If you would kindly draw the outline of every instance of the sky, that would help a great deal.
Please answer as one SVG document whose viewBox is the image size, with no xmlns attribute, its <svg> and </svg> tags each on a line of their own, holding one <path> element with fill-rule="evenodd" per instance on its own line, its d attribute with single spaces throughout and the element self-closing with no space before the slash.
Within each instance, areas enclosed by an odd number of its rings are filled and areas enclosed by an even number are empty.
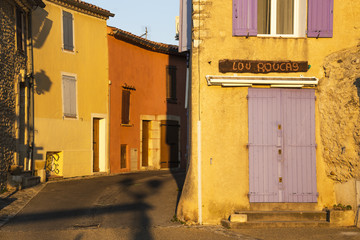
<svg viewBox="0 0 360 240">
<path fill-rule="evenodd" d="M 139 36 L 145 33 L 146 26 L 148 30 L 148 39 L 153 41 L 170 44 L 178 45 L 178 41 L 175 40 L 175 34 L 176 30 L 175 21 L 175 17 L 179 15 L 180 0 L 83 0 L 86 2 L 93 4 L 110 11 L 116 15 L 107 21 L 107 25 L 118 28 Z"/>
</svg>

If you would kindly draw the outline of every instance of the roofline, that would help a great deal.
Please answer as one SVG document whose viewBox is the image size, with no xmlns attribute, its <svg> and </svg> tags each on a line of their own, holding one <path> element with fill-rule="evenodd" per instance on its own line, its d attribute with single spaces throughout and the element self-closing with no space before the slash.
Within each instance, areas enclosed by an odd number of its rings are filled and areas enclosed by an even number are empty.
<svg viewBox="0 0 360 240">
<path fill-rule="evenodd" d="M 129 32 L 113 27 L 107 26 L 112 30 L 108 34 L 111 36 L 115 37 L 115 38 L 137 46 L 151 51 L 167 54 L 186 57 L 186 53 L 184 52 L 182 53 L 178 51 L 178 46 L 174 45 L 167 44 L 155 42 L 135 35 Z"/>
<path fill-rule="evenodd" d="M 116 15 L 107 10 L 94 5 L 81 0 L 46 0 L 48 1 L 56 3 L 63 5 L 69 5 L 73 7 L 78 8 L 81 10 L 87 11 L 95 15 L 100 16 L 107 19 L 110 17 L 114 17 Z M 34 1 L 39 1 L 37 0 L 36 0 Z"/>
</svg>

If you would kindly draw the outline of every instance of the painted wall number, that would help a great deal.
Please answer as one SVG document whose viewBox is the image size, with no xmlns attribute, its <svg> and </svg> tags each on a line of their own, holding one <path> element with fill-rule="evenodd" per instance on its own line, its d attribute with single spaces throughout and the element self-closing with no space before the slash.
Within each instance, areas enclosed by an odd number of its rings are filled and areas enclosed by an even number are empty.
<svg viewBox="0 0 360 240">
<path fill-rule="evenodd" d="M 279 177 L 279 183 L 282 183 L 283 181 L 282 177 Z"/>
</svg>

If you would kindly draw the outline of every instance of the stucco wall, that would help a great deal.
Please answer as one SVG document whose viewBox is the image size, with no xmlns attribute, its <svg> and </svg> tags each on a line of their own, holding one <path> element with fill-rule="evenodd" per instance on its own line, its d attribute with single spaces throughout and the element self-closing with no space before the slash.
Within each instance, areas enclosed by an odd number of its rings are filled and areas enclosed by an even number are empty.
<svg viewBox="0 0 360 240">
<path fill-rule="evenodd" d="M 221 1 L 201 0 L 193 2 L 192 88 L 192 127 L 191 162 L 189 171 L 178 209 L 178 217 L 185 220 L 198 221 L 198 188 L 197 184 L 198 172 L 198 122 L 201 121 L 201 139 L 202 199 L 203 223 L 219 223 L 220 218 L 227 218 L 235 209 L 249 209 L 248 193 L 249 189 L 248 158 L 248 151 L 246 147 L 248 140 L 248 129 L 247 88 L 224 88 L 216 86 L 207 86 L 205 75 L 235 75 L 230 73 L 226 74 L 219 73 L 218 62 L 223 59 L 308 61 L 311 68 L 305 73 L 289 73 L 285 74 L 271 73 L 266 76 L 298 76 L 316 77 L 322 80 L 325 76 L 323 64 L 326 57 L 345 48 L 355 47 L 359 43 L 360 33 L 357 18 L 360 11 L 356 1 L 335 1 L 334 10 L 334 38 L 311 38 L 232 37 L 232 0 Z M 317 165 L 317 186 L 319 194 L 318 203 L 315 208 L 320 210 L 325 206 L 331 206 L 336 202 L 333 187 L 333 180 L 327 176 L 331 171 L 328 162 L 337 161 L 327 159 L 323 156 L 329 155 L 329 148 L 324 146 L 323 131 L 332 131 L 332 123 L 323 126 L 323 116 L 325 105 L 321 105 L 325 100 L 322 92 L 323 82 L 316 89 L 317 100 L 315 113 L 317 149 L 316 153 Z M 355 140 L 349 140 L 346 148 L 350 150 L 357 149 Z M 352 96 L 356 96 L 355 85 L 351 91 Z M 239 76 L 250 76 L 254 74 L 235 74 Z M 337 98 L 331 102 L 335 103 L 341 96 L 340 93 Z M 356 158 L 356 153 L 352 153 L 353 159 Z M 350 165 L 350 158 L 345 165 Z M 334 105 L 331 111 L 336 111 Z M 354 85 L 351 81 L 347 85 Z M 341 100 L 346 104 L 347 100 Z"/>
<path fill-rule="evenodd" d="M 152 120 L 149 147 L 149 169 L 160 169 L 160 120 L 179 120 L 181 137 L 180 148 L 181 165 L 184 169 L 186 162 L 185 158 L 186 148 L 187 124 L 186 116 L 185 101 L 186 59 L 184 56 L 177 56 L 151 51 L 117 39 L 113 36 L 108 35 L 109 53 L 109 75 L 111 82 L 111 101 L 110 152 L 111 172 L 116 172 L 129 171 L 130 167 L 133 169 L 146 169 L 141 167 L 141 148 L 142 120 Z M 176 77 L 177 103 L 168 103 L 166 99 L 166 69 L 167 65 L 176 66 Z M 137 90 L 131 90 L 130 101 L 130 123 L 128 127 L 121 124 L 122 91 L 125 84 L 134 88 Z M 121 144 L 127 144 L 127 167 L 121 170 L 120 163 L 120 148 Z M 138 166 L 134 166 L 130 166 L 130 149 L 137 149 Z"/>
<path fill-rule="evenodd" d="M 38 9 L 33 13 L 35 76 L 35 129 L 36 149 L 35 160 L 45 160 L 47 152 L 53 152 L 62 151 L 64 156 L 63 169 L 64 177 L 87 175 L 93 174 L 92 147 L 92 117 L 97 116 L 106 120 L 106 135 L 104 140 L 107 147 L 108 105 L 108 65 L 106 31 L 106 20 L 92 16 L 45 1 L 46 5 L 45 9 Z M 76 76 L 77 90 L 77 119 L 63 118 L 62 78 L 63 73 Z M 73 14 L 74 28 L 74 52 L 65 52 L 62 48 L 62 9 Z M 104 158 L 108 159 L 106 150 Z"/>
</svg>

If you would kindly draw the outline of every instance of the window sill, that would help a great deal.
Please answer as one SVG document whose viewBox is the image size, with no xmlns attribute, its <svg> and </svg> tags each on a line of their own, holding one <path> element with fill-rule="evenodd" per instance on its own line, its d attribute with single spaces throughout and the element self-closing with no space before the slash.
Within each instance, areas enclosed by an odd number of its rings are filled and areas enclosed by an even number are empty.
<svg viewBox="0 0 360 240">
<path fill-rule="evenodd" d="M 176 104 L 177 104 L 177 99 L 168 98 L 170 99 L 166 99 L 167 103 Z"/>
<path fill-rule="evenodd" d="M 135 125 L 131 124 L 121 124 L 122 127 L 133 127 Z"/>
<path fill-rule="evenodd" d="M 65 116 L 64 114 L 63 119 L 66 120 L 64 119 L 69 120 L 78 120 L 78 116 Z"/>
</svg>

